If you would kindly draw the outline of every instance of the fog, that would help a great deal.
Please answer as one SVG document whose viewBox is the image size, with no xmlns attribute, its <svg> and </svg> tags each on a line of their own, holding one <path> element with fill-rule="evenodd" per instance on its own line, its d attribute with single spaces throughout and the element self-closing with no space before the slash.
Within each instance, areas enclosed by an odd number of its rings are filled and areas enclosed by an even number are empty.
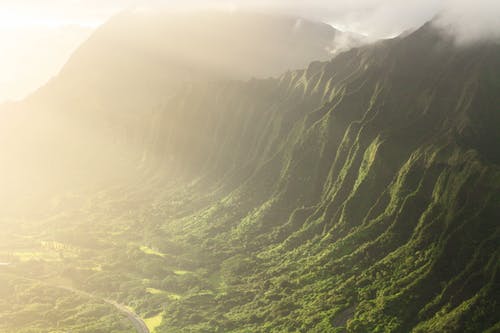
<svg viewBox="0 0 500 333">
<path fill-rule="evenodd" d="M 500 2 L 493 0 L 468 1 L 464 0 L 337 0 L 333 1 L 319 0 L 276 0 L 270 1 L 256 0 L 213 0 L 209 1 L 193 0 L 178 1 L 156 0 L 105 0 L 101 1 L 23 0 L 3 0 L 0 9 L 0 70 L 3 74 L 0 80 L 0 103 L 6 100 L 21 99 L 40 86 L 57 73 L 77 46 L 85 40 L 95 28 L 117 13 L 127 9 L 150 10 L 161 7 L 178 10 L 184 10 L 213 8 L 226 11 L 247 10 L 279 13 L 323 21 L 341 29 L 366 35 L 370 39 L 393 37 L 404 31 L 415 28 L 438 15 L 437 25 L 456 37 L 457 43 L 466 44 L 479 40 L 500 38 Z"/>
<path fill-rule="evenodd" d="M 441 27 L 445 29 L 455 37 L 458 43 L 465 44 L 483 40 L 491 40 L 498 41 L 500 38 L 500 20 L 498 19 L 500 15 L 500 2 L 493 0 L 465 1 L 467 0 L 447 0 L 444 5 L 439 18 L 437 20 L 437 24 Z"/>
</svg>

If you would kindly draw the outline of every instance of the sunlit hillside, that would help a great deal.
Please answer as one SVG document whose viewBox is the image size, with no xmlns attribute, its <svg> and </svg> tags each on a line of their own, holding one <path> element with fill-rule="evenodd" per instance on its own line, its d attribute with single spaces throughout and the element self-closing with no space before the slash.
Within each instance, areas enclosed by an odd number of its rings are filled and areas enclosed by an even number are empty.
<svg viewBox="0 0 500 333">
<path fill-rule="evenodd" d="M 6 104 L 0 107 L 0 333 L 79 332 L 495 332 L 499 330 L 500 206 L 500 115 L 500 43 L 489 38 L 462 46 L 434 20 L 400 36 L 370 43 L 359 35 L 340 31 L 324 23 L 288 15 L 233 11 L 183 11 L 179 12 L 135 10 L 116 15 L 98 29 L 75 51 L 58 75 L 22 101 Z"/>
<path fill-rule="evenodd" d="M 25 100 L 4 106 L 2 114 L 5 120 L 2 125 L 4 148 L 2 171 L 8 181 L 8 190 L 2 192 L 8 201 L 18 199 L 11 191 L 21 191 L 24 197 L 68 190 L 72 191 L 76 187 L 90 187 L 102 182 L 122 181 L 136 172 L 147 146 L 149 128 L 157 115 L 183 84 L 238 79 L 247 80 L 253 76 L 270 77 L 290 69 L 303 67 L 313 60 L 331 57 L 329 49 L 341 33 L 326 25 L 292 17 L 258 14 L 206 12 L 182 13 L 123 12 L 98 29 L 74 54 L 56 77 Z"/>
</svg>

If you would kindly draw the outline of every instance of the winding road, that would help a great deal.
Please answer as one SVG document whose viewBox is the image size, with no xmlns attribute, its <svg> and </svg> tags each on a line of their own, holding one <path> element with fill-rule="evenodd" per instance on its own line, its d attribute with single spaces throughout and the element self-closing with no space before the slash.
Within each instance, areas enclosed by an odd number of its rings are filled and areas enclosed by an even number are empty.
<svg viewBox="0 0 500 333">
<path fill-rule="evenodd" d="M 52 286 L 72 292 L 90 298 L 102 301 L 113 306 L 118 310 L 124 314 L 133 325 L 137 333 L 151 333 L 149 329 L 145 323 L 138 315 L 125 305 L 117 303 L 117 302 L 94 295 L 87 292 L 69 287 L 63 286 L 58 286 L 52 285 Z"/>
<path fill-rule="evenodd" d="M 97 296 L 82 290 L 72 288 L 72 287 L 54 284 L 41 280 L 18 276 L 14 274 L 2 273 L 2 275 L 6 275 L 25 280 L 34 281 L 42 284 L 71 292 L 85 297 L 104 302 L 113 306 L 120 312 L 124 314 L 134 327 L 137 333 L 151 333 L 149 329 L 143 320 L 138 315 L 125 305 L 117 303 L 117 302 Z"/>
<path fill-rule="evenodd" d="M 104 299 L 101 299 L 105 302 L 112 305 L 117 309 L 126 315 L 129 320 L 133 325 L 138 333 L 150 333 L 150 331 L 143 320 L 135 313 L 125 306 L 121 304 L 116 303 L 116 302 Z"/>
</svg>

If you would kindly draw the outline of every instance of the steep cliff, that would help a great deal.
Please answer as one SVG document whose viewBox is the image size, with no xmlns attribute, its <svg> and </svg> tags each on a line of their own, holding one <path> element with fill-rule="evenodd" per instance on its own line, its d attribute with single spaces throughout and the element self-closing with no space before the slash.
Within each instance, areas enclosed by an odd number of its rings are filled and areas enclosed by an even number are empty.
<svg viewBox="0 0 500 333">
<path fill-rule="evenodd" d="M 203 210 L 162 225 L 166 239 L 175 239 L 187 249 L 198 266 L 222 274 L 224 283 L 220 289 L 204 298 L 180 301 L 165 311 L 164 331 L 288 331 L 321 332 L 332 331 L 369 332 L 478 332 L 498 325 L 498 293 L 500 197 L 499 130 L 500 46 L 494 43 L 459 47 L 428 24 L 412 34 L 343 53 L 328 62 L 312 63 L 307 70 L 289 72 L 277 79 L 186 86 L 155 119 L 148 154 L 166 158 L 165 164 L 178 166 L 168 172 L 195 174 L 199 184 L 211 184 L 217 199 Z"/>
</svg>

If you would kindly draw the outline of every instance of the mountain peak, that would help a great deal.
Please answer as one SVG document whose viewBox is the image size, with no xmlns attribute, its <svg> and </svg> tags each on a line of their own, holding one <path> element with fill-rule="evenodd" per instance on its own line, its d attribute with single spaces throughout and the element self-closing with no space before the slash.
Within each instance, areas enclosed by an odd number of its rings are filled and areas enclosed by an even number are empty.
<svg viewBox="0 0 500 333">
<path fill-rule="evenodd" d="M 99 69 L 99 63 L 122 70 L 130 70 L 137 65 L 135 58 L 147 55 L 149 64 L 141 69 L 171 77 L 186 79 L 201 77 L 246 79 L 252 77 L 261 77 L 276 76 L 288 70 L 306 67 L 308 63 L 314 60 L 326 60 L 332 55 L 328 52 L 339 32 L 329 25 L 296 17 L 245 12 L 204 11 L 182 12 L 163 11 L 159 12 L 147 12 L 127 11 L 113 18 L 103 26 L 77 51 L 63 71 L 77 70 L 82 67 Z"/>
</svg>

